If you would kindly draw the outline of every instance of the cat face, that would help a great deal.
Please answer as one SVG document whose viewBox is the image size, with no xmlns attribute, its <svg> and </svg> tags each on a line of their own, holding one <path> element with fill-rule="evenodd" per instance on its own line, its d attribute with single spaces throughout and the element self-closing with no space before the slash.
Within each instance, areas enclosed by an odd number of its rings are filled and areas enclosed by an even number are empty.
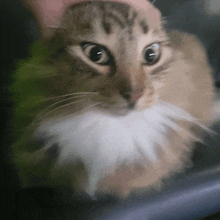
<svg viewBox="0 0 220 220">
<path fill-rule="evenodd" d="M 49 46 L 53 55 L 52 63 L 59 70 L 51 85 L 59 95 L 63 95 L 71 93 L 85 92 L 94 93 L 85 98 L 83 102 L 74 104 L 74 108 L 84 108 L 91 105 L 114 112 L 118 114 L 128 112 L 132 110 L 140 110 L 148 108 L 152 106 L 158 98 L 159 94 L 159 90 L 162 86 L 164 77 L 168 70 L 172 57 L 172 53 L 169 47 L 168 37 L 162 28 L 161 24 L 156 24 L 142 12 L 138 12 L 129 6 L 120 3 L 104 2 L 92 2 L 87 3 L 81 3 L 68 8 L 63 19 L 61 27 L 56 30 L 54 36 L 50 39 Z"/>
</svg>

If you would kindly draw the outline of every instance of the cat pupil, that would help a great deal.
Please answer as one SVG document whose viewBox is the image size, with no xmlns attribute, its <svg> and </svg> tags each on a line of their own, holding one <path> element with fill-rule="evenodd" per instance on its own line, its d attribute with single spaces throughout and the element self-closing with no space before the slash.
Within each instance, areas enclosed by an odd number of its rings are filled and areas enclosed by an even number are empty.
<svg viewBox="0 0 220 220">
<path fill-rule="evenodd" d="M 156 55 L 154 51 L 152 49 L 148 49 L 145 54 L 145 57 L 146 61 L 151 62 L 153 61 Z"/>
<path fill-rule="evenodd" d="M 100 60 L 103 54 L 102 49 L 98 47 L 93 47 L 90 52 L 90 60 L 94 62 L 96 62 Z"/>
<path fill-rule="evenodd" d="M 145 64 L 150 65 L 152 65 L 158 62 L 160 58 L 161 53 L 160 49 L 160 45 L 157 43 L 155 43 L 145 48 L 143 56 L 144 56 L 144 60 Z"/>
</svg>

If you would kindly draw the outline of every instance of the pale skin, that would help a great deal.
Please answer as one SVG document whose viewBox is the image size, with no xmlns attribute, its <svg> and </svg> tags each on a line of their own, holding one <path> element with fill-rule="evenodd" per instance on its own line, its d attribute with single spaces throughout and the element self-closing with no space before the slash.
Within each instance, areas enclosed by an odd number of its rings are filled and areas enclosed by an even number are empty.
<svg viewBox="0 0 220 220">
<path fill-rule="evenodd" d="M 41 31 L 43 35 L 44 35 L 47 28 L 50 27 L 54 27 L 59 26 L 59 21 L 68 5 L 73 4 L 78 2 L 89 1 L 87 0 L 21 0 L 27 8 L 33 12 L 38 22 Z M 161 14 L 159 10 L 152 5 L 149 1 L 145 0 L 107 0 L 109 1 L 120 2 L 132 5 L 137 9 L 139 10 L 143 10 L 150 15 L 152 19 L 156 22 L 160 22 L 161 16 Z M 107 1 L 105 0 L 98 0 L 101 1 Z M 94 0 L 89 0 L 92 1 Z"/>
</svg>

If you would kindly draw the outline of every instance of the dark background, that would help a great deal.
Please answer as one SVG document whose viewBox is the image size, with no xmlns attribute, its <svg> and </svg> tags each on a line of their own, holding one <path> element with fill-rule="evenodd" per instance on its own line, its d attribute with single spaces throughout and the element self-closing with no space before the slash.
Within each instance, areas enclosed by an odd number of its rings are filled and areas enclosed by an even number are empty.
<svg viewBox="0 0 220 220">
<path fill-rule="evenodd" d="M 10 83 L 10 76 L 15 67 L 15 62 L 28 56 L 28 47 L 40 36 L 35 21 L 30 12 L 23 7 L 19 0 L 10 0 L 6 1 L 0 0 L 0 38 L 1 48 L 0 83 L 1 89 L 0 98 L 1 144 L 0 150 L 1 188 L 1 209 L 0 219 L 37 219 L 83 219 L 84 213 L 92 212 L 98 209 L 98 213 L 102 213 L 107 207 L 113 209 L 118 210 L 119 203 L 111 198 L 100 201 L 87 201 L 77 200 L 73 201 L 69 204 L 65 204 L 58 200 L 53 189 L 20 189 L 20 184 L 15 170 L 10 161 L 10 145 L 13 141 L 13 136 L 10 122 L 11 114 L 11 108 L 13 104 L 10 100 L 10 94 L 6 88 Z M 204 0 L 158 0 L 154 3 L 162 12 L 168 21 L 167 28 L 176 28 L 196 34 L 204 44 L 207 50 L 210 62 L 213 68 L 213 80 L 214 78 L 217 91 L 220 87 L 220 16 L 216 14 L 214 15 L 207 14 L 204 8 Z M 195 166 L 192 170 L 196 172 L 220 164 L 220 155 L 207 150 L 206 146 L 200 146 L 199 150 L 196 150 L 194 157 Z M 209 145 L 209 150 L 213 146 L 219 143 L 219 138 L 215 143 L 207 138 Z M 205 219 L 220 219 L 220 215 L 213 215 Z M 132 209 L 134 201 L 129 201 L 127 204 L 128 209 Z M 210 208 L 204 215 L 218 211 Z M 215 131 L 220 131 L 220 127 L 218 123 L 214 127 Z M 182 219 L 178 215 L 171 219 Z"/>
</svg>

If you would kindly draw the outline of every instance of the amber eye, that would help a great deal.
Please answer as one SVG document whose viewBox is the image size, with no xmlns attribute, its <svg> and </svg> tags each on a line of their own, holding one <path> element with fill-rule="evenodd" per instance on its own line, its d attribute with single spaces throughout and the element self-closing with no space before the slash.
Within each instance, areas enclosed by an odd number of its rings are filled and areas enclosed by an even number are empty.
<svg viewBox="0 0 220 220">
<path fill-rule="evenodd" d="M 144 49 L 143 54 L 144 64 L 148 65 L 152 65 L 158 62 L 160 58 L 161 54 L 161 52 L 160 45 L 158 43 L 154 43 L 148 46 Z"/>
<path fill-rule="evenodd" d="M 108 65 L 109 57 L 109 56 L 105 48 L 99 45 L 95 44 L 88 43 L 84 43 L 83 45 L 82 43 L 82 48 L 85 55 L 85 56 L 93 62 L 97 64 L 104 65 Z"/>
</svg>

